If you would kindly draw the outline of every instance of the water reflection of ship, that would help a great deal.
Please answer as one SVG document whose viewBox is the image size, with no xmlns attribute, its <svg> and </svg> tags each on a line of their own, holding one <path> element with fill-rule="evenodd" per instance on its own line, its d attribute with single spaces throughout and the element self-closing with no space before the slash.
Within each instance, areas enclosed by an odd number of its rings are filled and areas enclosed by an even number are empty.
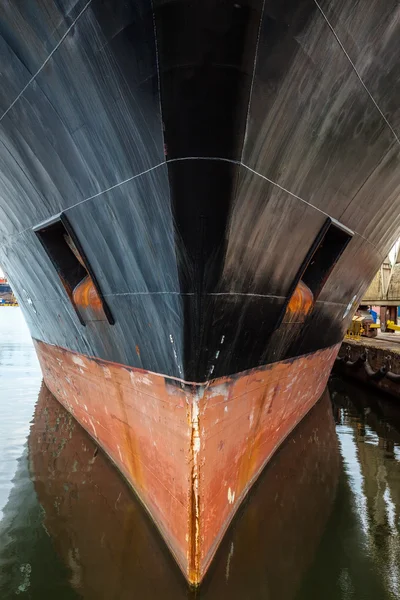
<svg viewBox="0 0 400 600">
<path fill-rule="evenodd" d="M 38 403 L 29 440 L 30 466 L 39 500 L 44 510 L 44 525 L 52 538 L 58 553 L 71 572 L 70 583 L 84 598 L 132 598 L 135 594 L 142 599 L 181 599 L 190 594 L 183 578 L 152 523 L 116 470 L 79 425 L 43 386 Z M 253 598 L 289 600 L 294 598 L 303 576 L 312 562 L 333 505 L 339 469 L 339 455 L 329 397 L 326 393 L 291 436 L 269 465 L 232 524 L 197 597 L 208 600 L 225 597 L 232 599 Z"/>
<path fill-rule="evenodd" d="M 365 485 L 365 490 L 371 506 L 377 506 L 377 494 L 385 494 L 386 488 L 394 502 L 397 511 L 400 511 L 400 413 L 398 403 L 389 397 L 354 385 L 350 382 L 342 382 L 338 380 L 332 391 L 336 407 L 341 409 L 338 422 L 346 424 L 354 430 L 354 440 L 357 447 L 357 453 Z M 400 514 L 398 512 L 396 522 L 400 522 Z M 384 481 L 379 481 L 384 474 Z"/>
<path fill-rule="evenodd" d="M 333 380 L 331 391 L 334 402 L 340 442 L 342 446 L 342 453 L 347 461 L 345 468 L 347 484 L 350 488 L 350 495 L 347 491 L 344 496 L 353 500 L 348 513 L 349 522 L 356 531 L 362 551 L 353 549 L 352 566 L 339 569 L 354 578 L 351 584 L 355 597 L 372 598 L 400 598 L 400 422 L 398 405 L 396 410 L 392 400 L 340 380 Z M 355 576 L 361 565 L 361 553 L 363 557 L 363 568 L 369 572 L 368 579 Z M 366 585 L 363 591 L 361 588 L 363 578 Z M 335 569 L 331 562 L 332 578 Z M 342 530 L 345 517 L 342 513 Z"/>
</svg>

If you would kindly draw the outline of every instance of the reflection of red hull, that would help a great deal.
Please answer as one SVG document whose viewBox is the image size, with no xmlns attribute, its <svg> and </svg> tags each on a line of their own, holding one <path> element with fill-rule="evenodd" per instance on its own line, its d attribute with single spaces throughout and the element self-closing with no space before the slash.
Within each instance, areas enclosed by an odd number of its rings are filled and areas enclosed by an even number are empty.
<svg viewBox="0 0 400 600">
<path fill-rule="evenodd" d="M 47 385 L 52 392 L 103 447 L 132 485 L 157 524 L 183 572 L 190 582 L 197 583 L 203 578 L 221 539 L 245 494 L 277 447 L 314 404 L 323 392 L 338 346 L 229 377 L 220 378 L 206 384 L 190 384 L 168 377 L 81 355 L 36 341 L 36 347 Z"/>
</svg>

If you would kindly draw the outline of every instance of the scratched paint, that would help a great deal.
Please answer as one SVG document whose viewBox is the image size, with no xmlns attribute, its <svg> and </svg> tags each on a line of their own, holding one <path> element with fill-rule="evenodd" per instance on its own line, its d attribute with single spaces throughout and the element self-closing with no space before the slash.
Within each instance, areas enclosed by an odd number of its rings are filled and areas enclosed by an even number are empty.
<svg viewBox="0 0 400 600">
<path fill-rule="evenodd" d="M 221 539 L 243 498 L 275 450 L 321 395 L 339 346 L 308 355 L 203 384 L 190 384 L 148 372 L 75 354 L 64 349 L 35 342 L 46 384 L 65 407 L 71 411 L 72 399 L 79 398 L 79 404 L 74 403 L 73 415 L 102 446 L 128 480 L 153 518 L 184 574 L 191 583 L 198 584 L 204 576 Z M 111 376 L 104 378 L 104 366 Z"/>
<path fill-rule="evenodd" d="M 206 4 L 124 0 L 57 2 L 45 0 L 38 2 L 3 3 L 0 49 L 3 64 L 0 106 L 2 153 L 0 159 L 0 262 L 10 277 L 34 338 L 86 354 L 191 381 L 204 381 L 210 373 L 217 378 L 330 346 L 340 341 L 351 315 L 342 317 L 351 298 L 359 298 L 400 230 L 400 177 L 397 126 L 395 72 L 398 62 L 396 13 L 388 3 L 371 0 L 366 8 L 349 0 L 319 3 L 309 0 L 294 3 L 254 0 L 251 4 L 228 2 Z M 65 210 L 117 321 L 113 328 L 99 319 L 82 327 L 55 270 L 31 229 Z M 297 338 L 289 349 L 281 346 L 273 331 L 299 267 L 328 214 L 357 232 L 325 286 L 304 328 L 285 322 Z M 209 23 L 213 23 L 213 45 L 208 38 Z"/>
</svg>

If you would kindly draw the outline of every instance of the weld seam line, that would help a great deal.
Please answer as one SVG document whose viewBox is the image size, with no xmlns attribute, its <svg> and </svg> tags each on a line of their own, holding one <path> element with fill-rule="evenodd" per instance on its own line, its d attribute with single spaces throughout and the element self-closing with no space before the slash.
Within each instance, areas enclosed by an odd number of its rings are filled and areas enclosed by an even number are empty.
<svg viewBox="0 0 400 600">
<path fill-rule="evenodd" d="M 257 175 L 280 189 L 290 195 L 304 203 L 310 207 L 316 210 L 327 217 L 334 218 L 330 215 L 318 207 L 312 204 L 306 200 L 297 195 L 265 176 L 259 173 L 248 166 L 242 163 L 241 163 L 243 167 L 247 169 L 251 172 Z M 356 231 L 355 232 L 358 236 L 373 246 L 380 256 L 384 258 L 382 254 L 375 244 Z"/>
<path fill-rule="evenodd" d="M 142 291 L 138 292 L 131 292 L 113 293 L 103 294 L 104 297 L 123 296 L 130 296 L 153 295 L 166 295 L 189 296 L 198 296 L 198 294 L 194 292 L 165 291 L 164 291 Z M 275 295 L 271 294 L 261 294 L 241 292 L 210 292 L 201 294 L 203 296 L 244 296 L 264 298 L 282 299 L 285 300 L 286 296 Z"/>
<path fill-rule="evenodd" d="M 66 212 L 82 204 L 98 197 L 129 182 L 146 174 L 164 165 L 165 165 L 165 161 L 151 167 L 140 173 L 132 176 L 105 189 L 91 196 L 81 200 L 63 210 L 62 212 Z"/>
<path fill-rule="evenodd" d="M 270 370 L 274 364 L 284 363 L 291 359 L 283 359 L 283 360 L 261 366 L 252 367 L 229 375 L 223 375 L 217 378 L 207 380 L 200 382 L 190 381 L 174 376 L 149 370 L 145 370 L 147 374 L 163 378 L 168 382 L 173 381 L 184 385 L 207 389 L 212 385 L 218 385 L 225 382 L 225 380 L 233 377 L 236 375 L 246 376 L 255 371 L 260 369 L 264 372 Z M 89 359 L 106 366 L 113 365 L 121 366 L 125 369 L 131 372 L 143 371 L 143 369 L 136 367 L 131 367 L 119 363 L 115 363 L 95 356 L 90 354 L 83 355 Z M 78 356 L 83 354 L 77 351 L 68 349 L 62 346 L 49 342 L 45 342 L 32 336 L 35 345 L 42 345 L 55 348 L 59 351 L 63 350 L 70 354 Z M 317 352 L 332 351 L 342 343 L 338 342 L 333 345 L 318 349 Z M 295 357 L 308 359 L 316 351 L 311 351 Z M 184 394 L 183 387 L 181 388 Z"/>
<path fill-rule="evenodd" d="M 275 364 L 276 365 L 286 363 L 289 359 L 283 359 L 280 361 L 267 363 L 264 365 L 254 367 L 249 371 L 254 370 L 261 376 L 264 377 L 263 382 L 256 387 L 252 387 L 248 389 L 251 385 L 247 385 L 244 391 L 236 395 L 232 395 L 225 399 L 218 402 L 211 402 L 214 396 L 206 397 L 208 390 L 214 391 L 212 390 L 221 385 L 217 380 L 229 379 L 230 375 L 221 376 L 212 380 L 207 380 L 204 385 L 205 387 L 204 394 L 208 403 L 207 407 L 209 410 L 221 405 L 225 405 L 246 395 L 250 392 L 253 393 L 267 386 L 272 387 L 286 380 L 293 381 L 294 377 L 293 373 L 281 374 L 271 377 L 271 372 Z M 296 377 L 299 376 L 308 371 L 310 365 L 304 364 L 306 365 L 296 365 Z M 332 348 L 339 344 L 320 349 L 321 353 Z M 307 354 L 305 355 L 301 355 L 302 358 L 307 358 Z M 245 377 L 249 375 L 249 373 L 245 371 Z M 265 379 L 268 379 L 268 383 L 266 383 Z M 225 381 L 221 383 L 224 385 Z"/>
<path fill-rule="evenodd" d="M 157 77 L 158 95 L 158 99 L 160 115 L 161 123 L 161 133 L 163 141 L 164 147 L 165 149 L 165 140 L 163 124 L 163 116 L 161 94 L 161 88 L 160 67 L 157 32 L 157 27 L 154 6 L 154 2 L 155 1 L 151 0 L 152 15 L 154 36 L 155 51 L 156 61 Z"/>
<path fill-rule="evenodd" d="M 239 161 L 233 161 L 233 160 L 215 157 L 184 157 L 180 158 L 170 159 L 168 161 L 164 161 L 137 174 L 130 177 L 107 188 L 68 207 L 62 212 L 66 212 L 74 208 L 79 205 L 98 197 L 106 193 L 135 179 L 147 174 L 152 171 L 157 169 L 169 163 L 182 161 L 189 160 L 212 160 L 228 162 L 240 165 Z"/>
<path fill-rule="evenodd" d="M 333 218 L 333 217 L 318 207 L 314 205 L 272 180 L 251 168 L 240 161 L 218 157 L 181 157 L 167 160 L 147 169 L 140 173 L 126 179 L 76 203 L 62 210 L 62 212 L 66 212 L 86 202 L 98 197 L 131 181 L 170 163 L 179 162 L 189 160 L 209 160 L 225 162 L 241 166 L 275 186 L 291 196 L 295 198 L 329 218 Z M 374 243 L 369 240 L 356 231 L 354 233 L 374 247 L 378 254 L 383 257 L 382 260 L 385 258 Z M 33 228 L 31 226 L 19 232 L 10 236 L 9 240 Z"/>
<path fill-rule="evenodd" d="M 334 28 L 327 17 L 319 4 L 317 0 L 314 0 L 314 2 L 321 13 L 323 17 L 333 34 L 345 55 L 362 85 L 377 109 L 391 131 L 395 138 L 400 145 L 400 141 L 395 131 L 382 111 L 364 82 L 356 67 L 345 48 Z"/>
<path fill-rule="evenodd" d="M 71 30 L 82 15 L 86 10 L 93 0 L 89 0 L 72 23 L 67 29 L 59 41 L 38 70 L 36 72 L 30 79 L 7 109 L 0 118 L 0 122 L 8 113 L 30 85 L 36 78 L 46 65 L 63 42 Z"/>
<path fill-rule="evenodd" d="M 120 292 L 103 294 L 104 297 L 111 297 L 116 296 L 116 297 L 148 295 L 174 295 L 188 297 L 199 296 L 196 292 L 165 291 L 141 291 L 139 292 Z M 264 298 L 269 298 L 283 300 L 287 300 L 286 296 L 270 294 L 262 294 L 242 292 L 209 292 L 202 295 L 205 296 L 246 296 Z M 326 305 L 331 305 L 343 307 L 347 307 L 347 304 L 342 302 L 329 301 L 325 300 L 317 300 L 315 304 Z"/>
<path fill-rule="evenodd" d="M 243 161 L 243 157 L 245 145 L 246 137 L 247 136 L 250 113 L 251 102 L 253 90 L 258 57 L 259 45 L 261 34 L 261 30 L 263 22 L 264 11 L 265 7 L 265 0 L 263 0 L 257 37 L 255 52 L 252 77 L 249 94 L 249 98 L 247 111 L 246 118 L 245 129 L 243 139 L 242 149 L 241 156 L 241 162 Z"/>
<path fill-rule="evenodd" d="M 256 69 L 263 17 L 265 6 L 265 0 L 263 0 L 263 4 L 261 12 L 256 45 L 255 55 L 246 121 L 245 133 L 243 142 L 241 160 L 237 161 L 215 157 L 185 157 L 167 160 L 123 181 L 118 183 L 67 208 L 64 212 L 73 208 L 85 202 L 95 198 L 111 190 L 153 170 L 166 163 L 184 160 L 219 160 L 241 165 L 262 178 L 311 207 L 330 218 L 330 215 L 317 207 L 249 167 L 242 163 L 246 135 L 248 126 L 248 122 Z M 397 141 L 400 145 L 400 141 L 395 131 L 383 113 L 364 82 L 336 32 L 322 9 L 317 0 L 313 0 L 333 34 L 361 83 Z M 58 43 L 35 74 L 31 78 L 0 118 L 0 123 L 29 86 L 43 69 L 60 46 L 76 23 L 91 3 L 93 0 L 89 0 L 65 32 Z M 161 108 L 161 100 L 159 74 L 158 52 L 153 1 L 152 6 L 155 40 L 157 68 L 159 90 L 160 110 Z M 376 249 L 380 256 L 382 255 L 378 248 L 369 240 L 357 232 L 355 233 L 370 244 Z M 29 227 L 18 233 L 22 233 L 32 228 Z"/>
</svg>

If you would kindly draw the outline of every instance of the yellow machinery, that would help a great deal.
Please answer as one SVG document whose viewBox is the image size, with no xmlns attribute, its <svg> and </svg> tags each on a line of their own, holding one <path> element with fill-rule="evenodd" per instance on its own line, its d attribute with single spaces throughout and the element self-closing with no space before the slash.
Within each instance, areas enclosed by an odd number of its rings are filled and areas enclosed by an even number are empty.
<svg viewBox="0 0 400 600">
<path fill-rule="evenodd" d="M 348 338 L 359 339 L 364 331 L 362 324 L 363 319 L 362 317 L 354 316 L 350 325 L 348 329 L 347 328 L 346 336 L 344 336 Z"/>
<path fill-rule="evenodd" d="M 361 314 L 356 314 L 353 318 L 351 324 L 347 330 L 345 338 L 360 339 L 361 336 L 368 337 L 377 337 L 377 332 L 380 327 L 380 325 L 373 322 L 371 317 L 369 313 L 367 315 Z"/>
<path fill-rule="evenodd" d="M 394 331 L 400 331 L 400 326 L 396 325 L 393 321 L 388 320 L 386 324 L 386 328 L 391 330 Z"/>
</svg>

